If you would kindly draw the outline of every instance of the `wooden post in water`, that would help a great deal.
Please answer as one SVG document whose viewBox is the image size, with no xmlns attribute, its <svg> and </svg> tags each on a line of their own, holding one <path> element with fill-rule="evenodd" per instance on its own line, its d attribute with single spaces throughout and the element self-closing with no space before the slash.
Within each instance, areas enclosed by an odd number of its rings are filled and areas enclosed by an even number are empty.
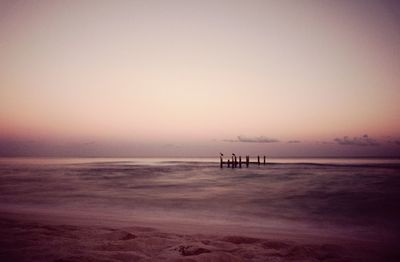
<svg viewBox="0 0 400 262">
<path fill-rule="evenodd" d="M 236 168 L 237 163 L 236 165 L 237 160 L 236 162 L 236 157 L 237 156 L 233 155 L 233 167 Z"/>
<path fill-rule="evenodd" d="M 244 163 L 242 162 L 242 158 L 241 156 L 237 157 L 233 152 L 231 159 L 228 158 L 226 162 L 228 169 L 229 167 L 234 168 L 238 168 L 236 167 L 242 168 L 242 163 L 248 168 L 250 164 L 250 156 L 248 155 L 245 156 L 245 161 Z M 223 154 L 221 152 L 220 155 L 220 168 L 223 168 L 224 164 Z M 262 165 L 261 164 L 261 158 L 259 154 L 257 157 L 257 161 L 258 166 Z M 266 165 L 266 157 L 264 154 L 263 159 L 263 165 Z M 252 163 L 256 163 L 256 162 L 252 162 Z"/>
</svg>

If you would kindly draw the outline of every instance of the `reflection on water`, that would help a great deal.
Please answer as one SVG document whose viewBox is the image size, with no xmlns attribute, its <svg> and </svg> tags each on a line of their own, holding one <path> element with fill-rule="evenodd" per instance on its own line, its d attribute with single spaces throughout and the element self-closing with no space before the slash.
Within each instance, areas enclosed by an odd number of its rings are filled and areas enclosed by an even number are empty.
<svg viewBox="0 0 400 262">
<path fill-rule="evenodd" d="M 274 159 L 266 166 L 237 169 L 219 168 L 218 159 L 205 158 L 199 159 L 161 159 L 157 158 L 113 159 L 0 159 L 0 208 L 11 207 L 49 208 L 63 210 L 97 210 L 101 212 L 140 217 L 156 216 L 161 218 L 184 219 L 200 222 L 233 223 L 244 226 L 279 226 L 281 221 L 285 221 L 284 226 L 301 223 L 318 227 L 324 226 L 351 230 L 355 228 L 374 233 L 399 232 L 400 210 L 400 164 L 399 160 L 369 159 Z"/>
</svg>

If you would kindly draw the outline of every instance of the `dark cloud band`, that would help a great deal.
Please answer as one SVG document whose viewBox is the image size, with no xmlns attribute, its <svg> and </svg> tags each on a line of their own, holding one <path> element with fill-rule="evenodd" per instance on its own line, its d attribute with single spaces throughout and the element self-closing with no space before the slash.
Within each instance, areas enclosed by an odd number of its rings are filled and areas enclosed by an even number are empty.
<svg viewBox="0 0 400 262">
<path fill-rule="evenodd" d="M 377 140 L 371 138 L 366 134 L 364 135 L 359 137 L 355 137 L 351 138 L 347 136 L 345 136 L 342 138 L 335 138 L 334 140 L 337 144 L 341 145 L 360 146 L 376 146 L 380 145 L 377 141 Z"/>
<path fill-rule="evenodd" d="M 238 136 L 237 139 L 226 139 L 222 141 L 227 142 L 234 142 L 253 143 L 270 143 L 279 142 L 279 140 L 278 139 L 270 138 L 265 136 L 251 137 L 242 136 Z"/>
</svg>

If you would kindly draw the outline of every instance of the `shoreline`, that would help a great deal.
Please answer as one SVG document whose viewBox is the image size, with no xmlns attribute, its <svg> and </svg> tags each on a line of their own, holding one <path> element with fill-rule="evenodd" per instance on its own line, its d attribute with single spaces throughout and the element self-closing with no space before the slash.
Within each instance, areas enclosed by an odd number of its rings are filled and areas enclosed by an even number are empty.
<svg viewBox="0 0 400 262">
<path fill-rule="evenodd" d="M 199 218 L 178 217 L 167 212 L 144 213 L 140 211 L 130 213 L 122 211 L 118 213 L 112 210 L 86 209 L 73 209 L 69 208 L 65 211 L 57 208 L 52 208 L 29 207 L 23 206 L 6 206 L 0 207 L 0 217 L 18 218 L 22 220 L 29 216 L 29 220 L 52 224 L 58 224 L 60 223 L 81 226 L 94 226 L 125 227 L 133 225 L 144 227 L 150 227 L 164 232 L 186 234 L 196 234 L 200 232 L 206 234 L 239 234 L 247 237 L 262 238 L 269 235 L 273 235 L 278 239 L 295 239 L 311 243 L 323 241 L 329 243 L 345 242 L 376 243 L 385 240 L 389 240 L 394 241 L 395 235 L 384 234 L 381 239 L 375 232 L 361 233 L 353 228 L 353 231 L 348 231 L 350 227 L 342 228 L 331 225 L 306 224 L 290 220 L 269 220 L 265 219 L 263 225 L 256 223 L 249 223 L 245 221 L 224 220 Z"/>
<path fill-rule="evenodd" d="M 0 214 L 0 232 L 2 236 L 0 244 L 0 260 L 5 261 L 154 261 L 395 261 L 399 254 L 391 245 L 372 240 L 364 241 L 346 238 L 338 239 L 323 236 L 299 234 L 295 232 L 286 234 L 274 232 L 257 237 L 251 233 L 235 228 L 213 226 L 209 228 L 197 227 L 190 225 L 168 223 L 160 224 L 135 221 L 105 219 L 96 219 L 90 216 L 82 217 L 65 216 L 60 214 L 43 214 L 28 211 L 12 212 L 2 210 Z"/>
</svg>

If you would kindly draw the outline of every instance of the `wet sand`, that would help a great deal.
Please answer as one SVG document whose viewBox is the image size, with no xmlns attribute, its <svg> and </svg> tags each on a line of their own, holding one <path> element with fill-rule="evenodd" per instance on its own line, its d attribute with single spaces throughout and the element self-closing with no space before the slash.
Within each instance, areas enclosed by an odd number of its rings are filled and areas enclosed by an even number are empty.
<svg viewBox="0 0 400 262">
<path fill-rule="evenodd" d="M 205 228 L 193 226 L 160 224 L 149 227 L 141 223 L 123 221 L 97 220 L 91 217 L 73 219 L 54 214 L 22 213 L 7 212 L 1 212 L 0 219 L 0 261 L 151 261 L 398 261 L 399 256 L 395 247 L 381 241 L 348 239 L 336 239 L 323 236 L 272 232 L 261 237 L 255 237 L 251 234 L 227 228 Z"/>
</svg>

